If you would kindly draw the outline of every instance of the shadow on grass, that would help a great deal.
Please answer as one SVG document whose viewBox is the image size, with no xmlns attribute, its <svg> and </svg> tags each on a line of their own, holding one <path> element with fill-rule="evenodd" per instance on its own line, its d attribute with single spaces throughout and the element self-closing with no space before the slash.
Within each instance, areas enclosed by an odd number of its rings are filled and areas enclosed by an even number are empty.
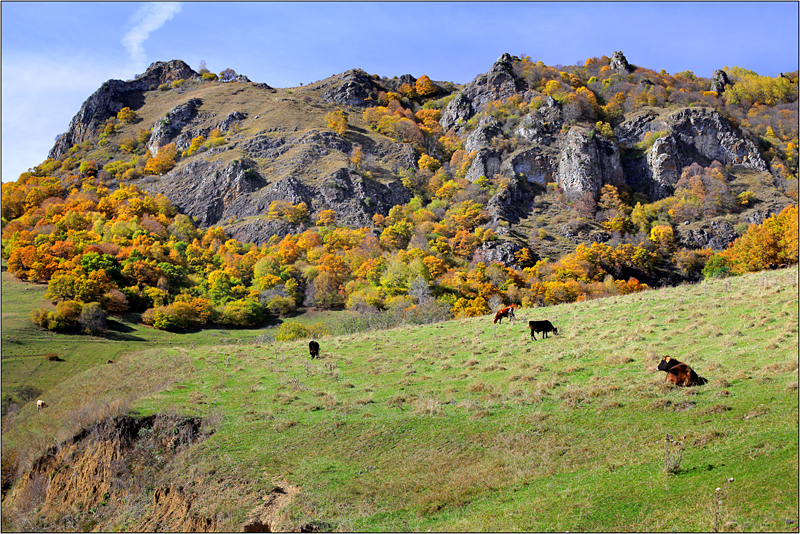
<svg viewBox="0 0 800 534">
<path fill-rule="evenodd" d="M 101 336 L 112 341 L 146 341 L 145 339 L 139 336 L 130 334 L 130 332 L 135 332 L 135 329 L 123 323 L 111 318 L 107 318 L 107 329 Z"/>
</svg>

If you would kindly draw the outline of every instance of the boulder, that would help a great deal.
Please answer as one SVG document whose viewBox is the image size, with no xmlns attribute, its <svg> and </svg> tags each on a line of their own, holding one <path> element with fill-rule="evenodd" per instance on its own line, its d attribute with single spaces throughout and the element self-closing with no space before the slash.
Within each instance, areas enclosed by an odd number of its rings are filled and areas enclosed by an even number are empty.
<svg viewBox="0 0 800 534">
<path fill-rule="evenodd" d="M 682 169 L 678 168 L 678 163 L 680 159 L 677 142 L 674 136 L 670 135 L 656 140 L 646 156 L 646 170 L 649 180 L 648 196 L 655 199 L 663 198 L 671 194 L 680 177 Z"/>
<path fill-rule="evenodd" d="M 726 249 L 738 236 L 732 225 L 728 221 L 711 220 L 713 221 L 703 223 L 700 228 L 686 229 L 680 226 L 678 228 L 679 241 L 683 246 L 694 249 L 709 248 L 715 251 L 721 251 Z"/>
<path fill-rule="evenodd" d="M 348 71 L 329 80 L 329 87 L 323 95 L 323 99 L 329 103 L 355 107 L 367 107 L 376 104 L 370 98 L 376 96 L 380 89 L 369 75 L 362 71 L 353 69 Z"/>
<path fill-rule="evenodd" d="M 523 247 L 516 242 L 502 240 L 486 241 L 476 250 L 473 261 L 483 261 L 487 266 L 493 263 L 499 263 L 506 267 L 518 268 L 518 263 L 515 254 Z"/>
<path fill-rule="evenodd" d="M 735 165 L 754 170 L 765 171 L 767 167 L 754 143 L 716 111 L 708 108 L 687 108 L 666 114 L 660 114 L 654 110 L 646 110 L 619 125 L 615 130 L 620 145 L 628 151 L 628 158 L 624 164 L 627 184 L 655 200 L 671 195 L 684 168 L 695 162 L 705 166 L 715 160 L 725 165 Z M 660 136 L 645 153 L 637 153 L 636 144 L 644 140 L 649 132 L 662 132 Z"/>
<path fill-rule="evenodd" d="M 232 125 L 238 122 L 243 120 L 247 117 L 246 113 L 238 111 L 234 111 L 226 116 L 223 120 L 218 127 L 221 132 L 225 132 L 229 131 Z"/>
<path fill-rule="evenodd" d="M 767 170 L 767 166 L 755 144 L 744 136 L 742 132 L 716 111 L 708 108 L 686 108 L 672 114 L 667 118 L 674 124 L 673 129 L 677 142 L 690 150 L 683 152 L 688 155 L 688 159 L 696 160 L 689 152 L 693 152 L 709 161 L 715 160 L 725 165 L 737 165 L 749 169 L 761 171 Z"/>
</svg>

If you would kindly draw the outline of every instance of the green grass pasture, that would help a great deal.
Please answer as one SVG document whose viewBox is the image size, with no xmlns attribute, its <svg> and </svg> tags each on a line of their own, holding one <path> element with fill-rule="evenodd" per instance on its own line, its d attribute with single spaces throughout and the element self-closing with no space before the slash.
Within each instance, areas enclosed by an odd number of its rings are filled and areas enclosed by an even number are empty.
<svg viewBox="0 0 800 534">
<path fill-rule="evenodd" d="M 34 406 L 24 406 L 3 438 L 7 447 L 20 447 L 23 435 L 60 436 L 72 416 L 89 403 L 98 417 L 114 397 L 112 383 L 124 384 L 127 404 L 143 414 L 171 411 L 206 417 L 218 430 L 163 473 L 166 481 L 216 488 L 214 492 L 200 491 L 192 512 L 226 517 L 223 527 L 239 529 L 245 516 L 275 484 L 299 486 L 300 494 L 282 515 L 283 529 L 312 522 L 343 531 L 625 531 L 798 530 L 798 272 L 795 268 L 561 306 L 519 310 L 517 322 L 495 326 L 485 317 L 321 339 L 321 359 L 309 361 L 306 342 L 163 347 L 123 355 L 119 365 L 89 369 L 54 387 L 52 407 L 37 416 Z M 710 382 L 699 388 L 668 387 L 656 366 L 666 354 L 687 363 Z M 550 319 L 561 335 L 531 341 L 525 324 L 531 319 Z M 681 445 L 667 443 L 667 434 Z"/>
</svg>

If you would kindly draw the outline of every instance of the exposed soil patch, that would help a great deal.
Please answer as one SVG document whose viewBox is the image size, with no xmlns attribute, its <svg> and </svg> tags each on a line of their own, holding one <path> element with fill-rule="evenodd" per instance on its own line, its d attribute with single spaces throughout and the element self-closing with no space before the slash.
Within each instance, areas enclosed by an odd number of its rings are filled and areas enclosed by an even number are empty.
<svg viewBox="0 0 800 534">
<path fill-rule="evenodd" d="M 200 419 L 155 415 L 142 418 L 120 417 L 104 420 L 58 445 L 52 447 L 34 463 L 30 471 L 23 475 L 4 501 L 4 527 L 21 528 L 25 526 L 46 525 L 57 530 L 106 530 L 110 525 L 144 531 L 175 530 L 207 531 L 214 530 L 216 519 L 191 515 L 191 496 L 184 493 L 183 488 L 155 487 L 158 474 L 174 456 L 205 438 Z M 148 514 L 147 496 L 153 492 L 152 513 Z M 137 523 L 120 525 L 120 521 Z"/>
<path fill-rule="evenodd" d="M 243 532 L 274 532 L 284 530 L 278 526 L 280 518 L 280 511 L 300 492 L 297 487 L 287 485 L 282 487 L 276 487 L 270 493 L 263 497 L 263 503 L 250 512 L 243 527 Z"/>
</svg>

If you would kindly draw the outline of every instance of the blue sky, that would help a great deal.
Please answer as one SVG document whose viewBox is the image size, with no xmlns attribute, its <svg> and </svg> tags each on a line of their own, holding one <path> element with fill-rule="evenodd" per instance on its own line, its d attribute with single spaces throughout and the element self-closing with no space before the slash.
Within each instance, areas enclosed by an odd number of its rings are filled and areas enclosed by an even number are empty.
<svg viewBox="0 0 800 534">
<path fill-rule="evenodd" d="M 631 63 L 671 73 L 687 70 L 709 77 L 714 69 L 736 65 L 770 76 L 798 69 L 798 4 L 794 2 L 288 2 L 189 2 L 185 3 L 91 2 L 3 2 L 2 16 L 2 181 L 16 180 L 20 173 L 44 161 L 58 134 L 64 132 L 86 98 L 108 79 L 131 79 L 153 62 L 182 59 L 197 71 L 201 59 L 213 73 L 230 67 L 255 82 L 264 82 L 275 87 L 290 87 L 313 82 L 355 67 L 381 76 L 427 75 L 435 80 L 465 83 L 488 70 L 501 53 L 522 54 L 550 65 L 568 65 L 621 50 Z"/>
</svg>

